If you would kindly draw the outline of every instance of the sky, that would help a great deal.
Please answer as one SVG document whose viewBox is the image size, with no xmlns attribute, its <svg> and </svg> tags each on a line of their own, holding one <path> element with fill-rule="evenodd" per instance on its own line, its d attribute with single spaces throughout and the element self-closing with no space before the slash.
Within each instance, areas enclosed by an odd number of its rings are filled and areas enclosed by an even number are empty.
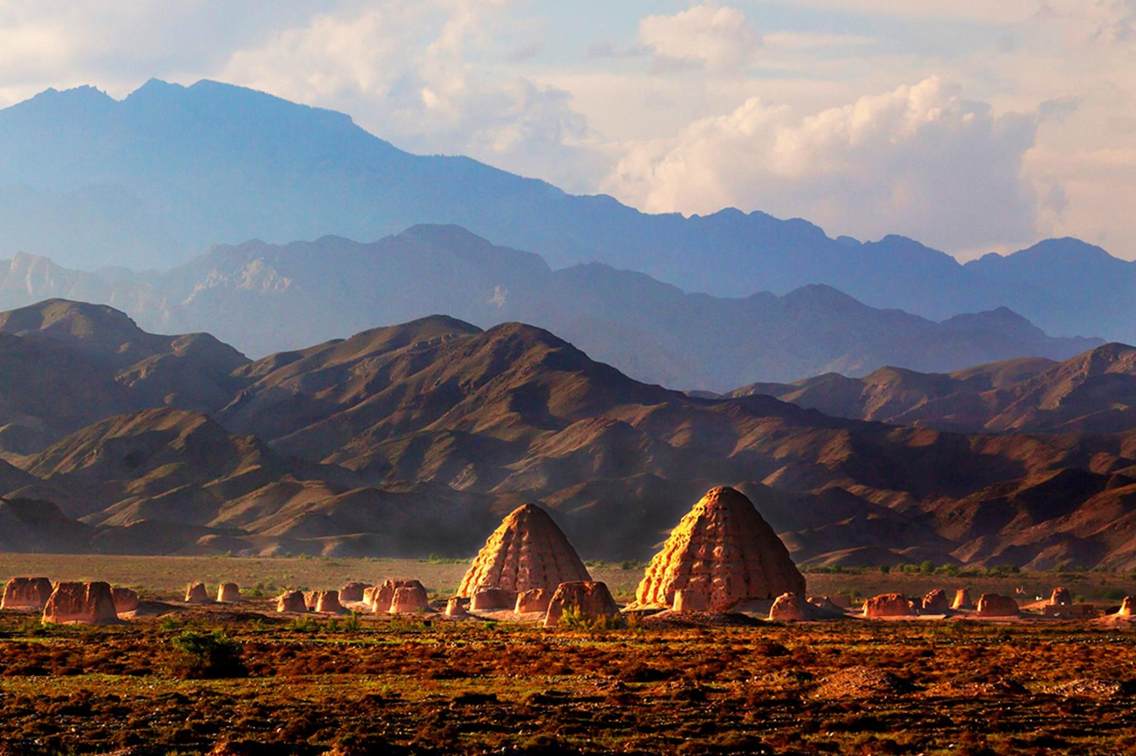
<svg viewBox="0 0 1136 756">
<path fill-rule="evenodd" d="M 162 3 L 145 0 L 0 0 L 0 108 L 46 89 L 92 84 L 120 98 L 152 77 L 187 84 L 206 78 L 253 87 L 296 101 L 344 111 L 363 127 L 402 148 L 421 153 L 461 154 L 580 193 L 606 193 L 649 212 L 709 213 L 726 206 L 812 220 L 831 233 L 870 239 L 899 232 L 966 259 L 991 251 L 1010 251 L 1050 236 L 1079 236 L 1125 258 L 1136 256 L 1136 0 L 736 0 L 729 2 L 554 0 L 294 0 Z"/>
</svg>

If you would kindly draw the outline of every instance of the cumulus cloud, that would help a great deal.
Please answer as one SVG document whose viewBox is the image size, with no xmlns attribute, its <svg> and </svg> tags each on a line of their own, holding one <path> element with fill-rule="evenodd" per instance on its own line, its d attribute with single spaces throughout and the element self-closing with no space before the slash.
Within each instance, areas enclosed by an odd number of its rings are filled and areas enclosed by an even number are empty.
<svg viewBox="0 0 1136 756">
<path fill-rule="evenodd" d="M 644 17 L 639 23 L 639 41 L 662 61 L 696 64 L 719 70 L 737 69 L 749 62 L 759 43 L 758 36 L 743 12 L 733 7 L 701 4 L 671 16 L 655 15 Z"/>
<path fill-rule="evenodd" d="M 320 14 L 300 25 L 277 32 L 261 44 L 234 52 L 224 67 L 220 77 L 294 99 L 348 111 L 364 126 L 406 148 L 420 151 L 465 153 L 517 172 L 537 174 L 576 189 L 595 176 L 594 154 L 584 145 L 589 135 L 586 119 L 572 109 L 571 96 L 565 91 L 541 85 L 525 77 L 470 62 L 471 52 L 483 54 L 492 41 L 494 26 L 505 22 L 498 12 L 508 3 L 467 0 L 395 0 L 344 12 Z M 501 54 L 505 61 L 515 54 L 515 48 Z"/>
<path fill-rule="evenodd" d="M 1030 239 L 1037 203 L 1030 186 L 1021 178 L 1023 154 L 1033 145 L 1037 115 L 995 115 L 987 104 L 965 101 L 957 89 L 934 77 L 878 95 L 862 97 L 850 104 L 803 116 L 752 97 L 731 113 L 696 121 L 675 137 L 633 145 L 606 181 L 608 189 L 618 197 L 655 211 L 711 212 L 725 206 L 760 208 L 779 215 L 808 217 L 836 232 L 871 238 L 890 232 L 906 233 L 954 251 Z"/>
</svg>

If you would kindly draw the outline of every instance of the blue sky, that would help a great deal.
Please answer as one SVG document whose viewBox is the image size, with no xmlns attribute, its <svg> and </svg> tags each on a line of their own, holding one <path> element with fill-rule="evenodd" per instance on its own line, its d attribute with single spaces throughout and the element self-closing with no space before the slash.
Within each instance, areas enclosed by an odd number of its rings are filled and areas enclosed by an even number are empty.
<svg viewBox="0 0 1136 756">
<path fill-rule="evenodd" d="M 1050 235 L 1076 235 L 1136 259 L 1136 238 L 1129 208 L 1136 185 L 1136 0 L 921 0 L 735 0 L 731 2 L 660 1 L 435 0 L 220 2 L 0 0 L 0 106 L 47 88 L 89 83 L 122 97 L 152 76 L 183 83 L 212 78 L 262 89 L 284 97 L 349 112 L 362 126 L 406 149 L 422 152 L 461 153 L 580 192 L 606 192 L 645 210 L 705 213 L 726 205 L 812 219 L 833 233 L 872 239 L 889 232 L 905 233 L 966 258 L 990 250 L 1009 250 Z"/>
</svg>

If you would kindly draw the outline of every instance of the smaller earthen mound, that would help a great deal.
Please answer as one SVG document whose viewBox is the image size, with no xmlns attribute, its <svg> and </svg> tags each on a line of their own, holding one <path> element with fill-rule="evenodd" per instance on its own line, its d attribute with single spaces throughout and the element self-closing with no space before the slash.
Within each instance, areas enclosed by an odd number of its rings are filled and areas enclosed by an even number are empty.
<svg viewBox="0 0 1136 756">
<path fill-rule="evenodd" d="M 461 597 L 452 597 L 448 599 L 445 611 L 445 617 L 458 618 L 468 617 L 468 612 L 466 606 L 466 600 Z"/>
<path fill-rule="evenodd" d="M 951 609 L 956 610 L 973 609 L 973 602 L 968 588 L 957 588 L 955 596 L 951 604 Z"/>
<path fill-rule="evenodd" d="M 1073 605 L 1073 601 L 1070 593 L 1068 589 L 1064 587 L 1055 587 L 1052 591 L 1049 603 L 1050 606 L 1058 606 L 1067 607 Z"/>
<path fill-rule="evenodd" d="M 218 589 L 217 600 L 220 603 L 238 603 L 241 599 L 240 587 L 235 583 L 230 582 L 221 584 Z"/>
<path fill-rule="evenodd" d="M 318 613 L 337 614 L 344 614 L 348 612 L 342 605 L 339 598 L 339 591 L 316 591 L 316 597 L 314 611 Z"/>
<path fill-rule="evenodd" d="M 304 593 L 305 605 L 309 611 L 314 611 L 315 609 L 317 598 L 317 591 L 306 591 Z"/>
<path fill-rule="evenodd" d="M 136 611 L 140 605 L 140 599 L 138 595 L 134 590 L 123 587 L 114 587 L 112 590 L 112 598 L 116 613 L 121 614 Z"/>
<path fill-rule="evenodd" d="M 399 587 L 395 589 L 389 610 L 389 614 L 414 614 L 426 612 L 431 610 L 426 589 L 419 584 Z"/>
<path fill-rule="evenodd" d="M 551 598 L 544 622 L 544 627 L 556 627 L 567 612 L 589 621 L 618 615 L 619 609 L 605 583 L 597 581 L 573 581 L 560 584 Z"/>
<path fill-rule="evenodd" d="M 1019 615 L 1019 607 L 1013 598 L 997 594 L 984 594 L 980 596 L 976 606 L 977 616 L 986 617 L 1015 617 Z"/>
<path fill-rule="evenodd" d="M 304 594 L 299 591 L 288 591 L 277 598 L 277 612 L 284 613 L 306 613 L 308 609 Z"/>
<path fill-rule="evenodd" d="M 360 582 L 349 582 L 342 587 L 339 592 L 339 599 L 343 602 L 360 602 L 364 600 L 364 592 L 369 586 Z"/>
<path fill-rule="evenodd" d="M 1120 617 L 1131 617 L 1136 616 L 1136 607 L 1134 607 L 1134 601 L 1132 596 L 1125 596 L 1118 611 L 1115 616 Z"/>
<path fill-rule="evenodd" d="M 517 600 L 517 593 L 498 588 L 488 588 L 476 591 L 471 598 L 469 610 L 475 612 L 486 612 L 510 610 L 515 608 Z"/>
<path fill-rule="evenodd" d="M 917 612 L 911 602 L 901 594 L 895 593 L 875 595 L 865 602 L 863 613 L 866 618 L 907 617 L 916 616 Z"/>
<path fill-rule="evenodd" d="M 372 600 L 370 605 L 373 612 L 381 614 L 390 613 L 396 592 L 400 588 L 409 588 L 421 590 L 422 594 L 426 596 L 426 591 L 421 582 L 415 579 L 387 579 L 372 592 Z"/>
<path fill-rule="evenodd" d="M 184 602 L 191 604 L 206 604 L 210 602 L 205 584 L 200 582 L 196 582 L 189 585 L 186 590 Z"/>
<path fill-rule="evenodd" d="M 535 588 L 517 594 L 514 611 L 518 614 L 533 613 L 537 612 L 542 613 L 546 612 L 552 595 L 552 590 L 544 588 Z"/>
<path fill-rule="evenodd" d="M 53 588 L 50 580 L 45 577 L 13 577 L 7 581 L 0 604 L 0 609 L 29 609 L 39 611 L 43 609 L 51 595 Z"/>
<path fill-rule="evenodd" d="M 44 608 L 43 623 L 74 624 L 114 624 L 118 619 L 110 585 L 104 581 L 86 583 L 72 582 L 61 582 L 56 585 Z"/>
<path fill-rule="evenodd" d="M 811 619 L 811 605 L 798 594 L 794 593 L 783 593 L 775 599 L 770 609 L 768 617 L 769 621 L 803 621 Z"/>
<path fill-rule="evenodd" d="M 950 610 L 950 604 L 946 592 L 940 588 L 935 588 L 924 595 L 921 602 L 921 612 L 928 614 L 944 614 Z"/>
<path fill-rule="evenodd" d="M 688 588 L 674 590 L 672 610 L 679 613 L 700 612 L 704 612 L 709 610 L 709 604 L 707 593 L 701 590 L 692 590 Z"/>
<path fill-rule="evenodd" d="M 839 604 L 828 596 L 811 596 L 806 599 L 814 610 L 825 616 L 836 617 L 845 617 L 845 606 Z"/>
</svg>

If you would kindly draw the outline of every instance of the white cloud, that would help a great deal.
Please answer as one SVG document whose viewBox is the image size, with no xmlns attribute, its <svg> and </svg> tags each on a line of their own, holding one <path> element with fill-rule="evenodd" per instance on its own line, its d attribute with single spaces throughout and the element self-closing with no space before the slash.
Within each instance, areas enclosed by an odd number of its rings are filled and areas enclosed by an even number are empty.
<svg viewBox="0 0 1136 756">
<path fill-rule="evenodd" d="M 772 106 L 752 97 L 730 114 L 697 120 L 676 137 L 633 145 L 607 180 L 607 188 L 616 196 L 653 211 L 711 212 L 723 206 L 762 209 L 782 216 L 801 216 L 817 221 L 831 231 L 870 238 L 891 232 L 904 233 L 952 250 L 1031 240 L 1037 203 L 1032 188 L 1021 179 L 1023 154 L 1033 145 L 1036 123 L 1035 115 L 995 115 L 988 105 L 965 101 L 958 90 L 935 77 L 879 95 L 862 97 L 851 104 L 801 116 L 786 106 Z"/>
<path fill-rule="evenodd" d="M 733 70 L 743 66 L 750 60 L 759 43 L 757 34 L 750 25 L 742 11 L 732 7 L 700 4 L 674 15 L 666 16 L 657 15 L 644 17 L 639 23 L 639 41 L 662 60 L 699 64 L 718 70 Z"/>
<path fill-rule="evenodd" d="M 495 28 L 508 22 L 499 12 L 508 3 L 467 0 L 392 0 L 383 4 L 315 16 L 304 24 L 278 32 L 259 45 L 234 52 L 219 74 L 223 79 L 269 91 L 285 97 L 350 112 L 361 125 L 407 149 L 429 152 L 464 153 L 517 172 L 535 174 L 577 189 L 595 175 L 594 154 L 582 146 L 589 136 L 586 119 L 573 110 L 570 94 L 495 67 L 471 63 L 472 58 L 492 48 Z M 508 60 L 515 46 L 501 56 Z"/>
</svg>

